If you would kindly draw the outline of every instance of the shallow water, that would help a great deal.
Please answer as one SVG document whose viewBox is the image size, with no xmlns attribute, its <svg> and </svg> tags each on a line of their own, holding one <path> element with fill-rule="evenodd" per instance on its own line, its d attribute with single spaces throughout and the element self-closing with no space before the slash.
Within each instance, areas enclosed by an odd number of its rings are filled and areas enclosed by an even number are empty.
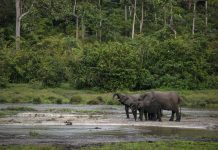
<svg viewBox="0 0 218 150">
<path fill-rule="evenodd" d="M 163 122 L 154 122 L 150 121 L 144 122 L 136 122 L 132 119 L 126 119 L 123 106 L 93 105 L 70 105 L 42 104 L 38 105 L 30 104 L 2 104 L 0 108 L 15 107 L 30 107 L 36 109 L 37 117 L 29 115 L 36 112 L 26 112 L 13 116 L 9 116 L 0 120 L 0 145 L 19 144 L 61 144 L 75 146 L 82 146 L 92 144 L 109 142 L 138 141 L 148 141 L 169 140 L 173 139 L 182 140 L 209 141 L 218 142 L 218 134 L 217 125 L 218 111 L 212 110 L 194 109 L 182 108 L 182 112 L 185 116 L 180 123 L 168 121 L 170 113 L 169 111 L 164 111 L 164 116 Z M 96 118 L 90 118 L 89 114 L 81 115 L 79 112 L 75 115 L 67 112 L 59 114 L 50 112 L 47 116 L 44 111 L 49 109 L 59 109 L 88 110 L 100 110 L 96 116 Z M 63 121 L 72 119 L 73 125 L 65 125 Z M 6 120 L 17 120 L 21 121 L 18 123 L 10 122 L 6 122 Z M 38 123 L 34 122 L 38 119 L 43 122 Z M 105 114 L 101 114 L 101 111 L 109 112 Z M 48 118 L 55 121 L 47 121 Z M 211 126 L 214 128 L 206 128 Z"/>
</svg>

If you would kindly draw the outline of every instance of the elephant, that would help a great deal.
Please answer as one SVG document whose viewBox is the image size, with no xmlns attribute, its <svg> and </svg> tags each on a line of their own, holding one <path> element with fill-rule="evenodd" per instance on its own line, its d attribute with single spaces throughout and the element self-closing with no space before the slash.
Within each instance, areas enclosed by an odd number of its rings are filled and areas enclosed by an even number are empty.
<svg viewBox="0 0 218 150">
<path fill-rule="evenodd" d="M 130 95 L 126 94 L 116 93 L 113 96 L 113 98 L 117 97 L 118 101 L 125 106 L 125 110 L 127 118 L 127 119 L 131 118 L 129 116 L 129 108 L 131 108 L 133 116 L 134 116 L 135 122 L 137 118 L 137 109 L 136 109 L 132 107 L 136 106 L 138 99 L 142 96 L 139 94 Z"/>
<path fill-rule="evenodd" d="M 171 110 L 172 112 L 171 116 L 169 121 L 173 121 L 174 119 L 174 115 L 176 112 L 176 121 L 178 121 L 178 123 L 181 119 L 181 108 L 180 103 L 182 102 L 182 98 L 175 92 L 173 91 L 167 92 L 151 91 L 153 92 L 143 94 L 139 99 L 139 101 L 145 100 L 157 102 L 161 107 L 161 109 L 166 110 Z M 180 111 L 179 109 L 180 106 Z"/>
<path fill-rule="evenodd" d="M 143 113 L 145 117 L 145 120 L 151 120 L 155 121 L 157 118 L 160 122 L 161 120 L 161 106 L 158 102 L 153 100 L 151 97 L 151 95 L 148 95 L 142 99 L 138 99 L 137 103 L 135 104 L 136 106 L 132 107 L 138 109 L 140 113 L 139 119 L 142 121 L 143 119 Z"/>
</svg>

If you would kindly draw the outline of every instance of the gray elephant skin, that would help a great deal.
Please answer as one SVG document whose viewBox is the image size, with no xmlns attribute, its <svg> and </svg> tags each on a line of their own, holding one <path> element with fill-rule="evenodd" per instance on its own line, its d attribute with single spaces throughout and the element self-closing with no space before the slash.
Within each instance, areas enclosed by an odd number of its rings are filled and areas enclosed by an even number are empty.
<svg viewBox="0 0 218 150">
<path fill-rule="evenodd" d="M 143 113 L 145 117 L 145 120 L 151 120 L 155 121 L 157 118 L 160 122 L 161 120 L 161 105 L 156 101 L 152 99 L 152 95 L 150 94 L 146 94 L 146 96 L 142 98 L 144 99 L 139 99 L 137 103 L 137 106 L 136 106 L 140 113 L 139 119 L 142 121 L 143 119 Z M 153 117 L 151 118 L 149 118 L 149 115 L 153 115 Z M 148 119 L 147 117 L 148 115 Z"/>
<path fill-rule="evenodd" d="M 176 112 L 176 121 L 180 121 L 181 119 L 181 109 L 180 105 L 182 101 L 181 95 L 180 97 L 176 92 L 173 91 L 167 92 L 151 91 L 153 92 L 143 94 L 139 99 L 139 101 L 145 101 L 144 103 L 148 102 L 147 103 L 146 105 L 151 105 L 151 102 L 155 104 L 154 107 L 155 108 L 151 108 L 154 112 L 154 109 L 157 109 L 158 105 L 156 105 L 156 103 L 159 104 L 160 108 L 164 110 L 171 110 L 172 112 L 171 116 L 169 121 L 173 121 L 174 119 L 174 115 Z M 180 106 L 180 110 L 179 112 L 179 108 Z"/>
<path fill-rule="evenodd" d="M 129 107 L 132 111 L 132 113 L 134 117 L 134 118 L 136 122 L 137 116 L 137 109 L 133 108 L 134 105 L 135 107 L 138 103 L 138 99 L 142 96 L 139 94 L 135 94 L 131 95 L 118 93 L 115 93 L 113 96 L 113 98 L 117 97 L 118 101 L 125 106 L 125 110 L 127 118 L 129 118 Z"/>
</svg>

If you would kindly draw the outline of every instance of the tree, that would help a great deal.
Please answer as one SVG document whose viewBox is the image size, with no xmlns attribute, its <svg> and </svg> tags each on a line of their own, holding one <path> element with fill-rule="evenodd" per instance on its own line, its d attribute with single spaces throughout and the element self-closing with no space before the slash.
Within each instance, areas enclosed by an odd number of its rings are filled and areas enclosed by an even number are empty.
<svg viewBox="0 0 218 150">
<path fill-rule="evenodd" d="M 138 0 L 133 0 L 134 2 L 133 7 L 134 11 L 133 15 L 132 28 L 132 39 L 134 39 L 135 30 L 136 16 L 136 8 L 137 10 L 136 6 L 137 7 L 136 3 L 137 5 L 136 1 Z"/>
<path fill-rule="evenodd" d="M 34 0 L 32 3 L 29 9 L 25 12 L 23 12 L 24 8 L 23 7 L 25 4 L 25 2 L 21 0 L 16 0 L 16 38 L 15 36 L 16 40 L 16 50 L 20 50 L 20 39 L 21 33 L 20 35 L 21 27 L 21 21 L 23 17 L 27 15 L 30 11 L 31 7 L 32 8 Z"/>
</svg>

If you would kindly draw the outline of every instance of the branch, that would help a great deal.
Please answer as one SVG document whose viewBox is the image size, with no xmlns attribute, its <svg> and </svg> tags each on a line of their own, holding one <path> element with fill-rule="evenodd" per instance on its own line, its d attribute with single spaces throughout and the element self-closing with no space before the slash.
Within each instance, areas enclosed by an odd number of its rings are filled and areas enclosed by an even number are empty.
<svg viewBox="0 0 218 150">
<path fill-rule="evenodd" d="M 29 9 L 29 10 L 22 14 L 19 18 L 19 20 L 20 20 L 29 13 L 31 9 L 33 6 L 34 0 Z"/>
</svg>

